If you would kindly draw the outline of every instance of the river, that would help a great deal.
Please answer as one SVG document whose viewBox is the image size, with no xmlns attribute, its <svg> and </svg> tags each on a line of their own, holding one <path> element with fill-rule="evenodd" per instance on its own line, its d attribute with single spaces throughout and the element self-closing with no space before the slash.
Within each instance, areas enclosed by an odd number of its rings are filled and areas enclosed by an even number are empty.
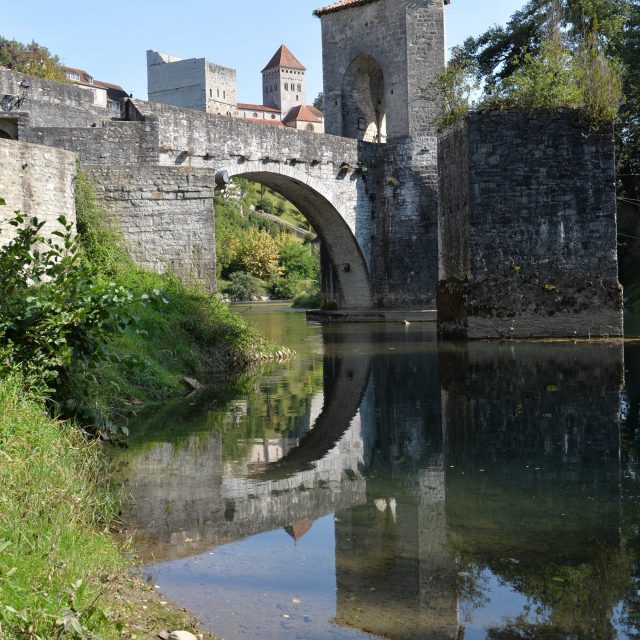
<svg viewBox="0 0 640 640">
<path fill-rule="evenodd" d="M 357 640 L 371 637 L 398 640 L 599 640 L 640 638 L 640 343 L 438 343 L 432 325 L 313 325 L 302 314 L 271 304 L 238 308 L 272 340 L 296 350 L 297 358 L 284 364 L 269 364 L 259 373 L 139 416 L 131 425 L 131 446 L 118 456 L 118 475 L 129 496 L 122 514 L 149 579 L 168 597 L 200 616 L 206 627 L 227 640 Z M 640 334 L 639 319 L 629 318 L 629 333 Z"/>
</svg>

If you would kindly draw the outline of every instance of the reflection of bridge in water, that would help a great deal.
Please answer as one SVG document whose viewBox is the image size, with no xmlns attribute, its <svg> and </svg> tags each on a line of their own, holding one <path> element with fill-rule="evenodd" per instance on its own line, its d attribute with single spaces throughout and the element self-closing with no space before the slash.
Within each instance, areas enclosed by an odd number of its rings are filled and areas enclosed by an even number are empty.
<svg viewBox="0 0 640 640">
<path fill-rule="evenodd" d="M 193 436 L 179 448 L 160 444 L 131 463 L 130 478 L 135 500 L 126 518 L 149 538 L 141 547 L 148 560 L 180 557 L 268 530 L 285 527 L 294 537 L 304 534 L 314 519 L 335 512 L 337 603 L 336 623 L 390 638 L 412 639 L 464 637 L 458 608 L 463 587 L 456 558 L 461 551 L 476 564 L 532 589 L 540 565 L 584 567 L 620 550 L 619 475 L 619 395 L 622 379 L 622 348 L 618 345 L 425 345 L 418 350 L 393 342 L 395 351 L 386 350 L 384 336 L 371 333 L 365 348 L 328 343 L 325 364 L 324 407 L 300 444 L 274 463 L 258 466 L 251 477 L 225 477 L 219 435 Z M 582 612 L 606 626 L 615 604 L 606 601 L 599 610 Z M 505 567 L 505 557 L 518 561 Z"/>
</svg>

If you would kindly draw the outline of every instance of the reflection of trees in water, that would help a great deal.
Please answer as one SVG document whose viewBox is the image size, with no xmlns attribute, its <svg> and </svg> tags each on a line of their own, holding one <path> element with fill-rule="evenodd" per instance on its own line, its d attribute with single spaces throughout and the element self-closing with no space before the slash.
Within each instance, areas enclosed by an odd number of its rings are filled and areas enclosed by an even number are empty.
<svg viewBox="0 0 640 640">
<path fill-rule="evenodd" d="M 276 438 L 300 437 L 309 430 L 309 425 L 305 423 L 313 394 L 323 387 L 323 368 L 321 359 L 308 362 L 304 367 L 271 363 L 226 381 L 219 381 L 210 389 L 206 389 L 194 397 L 166 402 L 162 407 L 155 407 L 132 420 L 130 446 L 134 452 L 158 442 L 170 442 L 178 448 L 196 433 L 207 434 L 216 432 L 222 435 L 222 459 L 236 461 L 245 459 L 250 455 L 254 440 Z"/>
<path fill-rule="evenodd" d="M 617 636 L 612 617 L 630 576 L 630 557 L 620 538 L 619 396 L 622 378 L 622 355 L 620 346 L 527 345 L 443 347 L 440 360 L 447 459 L 447 524 L 449 541 L 469 566 L 492 572 L 503 583 L 529 600 L 521 615 L 487 631 L 491 640 L 559 639 L 611 640 Z M 476 591 L 472 597 L 482 602 Z"/>
<path fill-rule="evenodd" d="M 640 461 L 640 344 L 628 344 L 625 349 L 625 362 L 627 385 L 623 398 L 624 408 L 622 415 L 622 534 L 632 559 L 632 577 L 626 589 L 621 616 L 621 620 L 627 629 L 628 637 L 636 640 L 640 638 Z"/>
</svg>

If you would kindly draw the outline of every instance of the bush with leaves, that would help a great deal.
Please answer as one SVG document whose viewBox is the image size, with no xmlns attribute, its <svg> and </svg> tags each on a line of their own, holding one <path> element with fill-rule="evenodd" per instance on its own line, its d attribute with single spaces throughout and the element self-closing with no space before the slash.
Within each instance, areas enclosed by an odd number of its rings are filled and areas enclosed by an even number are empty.
<svg viewBox="0 0 640 640">
<path fill-rule="evenodd" d="M 262 283 L 259 279 L 248 273 L 244 272 L 234 272 L 229 279 L 229 284 L 225 287 L 225 291 L 233 301 L 249 301 L 258 299 L 266 293 Z"/>
<path fill-rule="evenodd" d="M 52 55 L 48 49 L 33 41 L 26 45 L 15 40 L 11 40 L 0 37 L 0 65 L 13 71 L 61 82 L 67 81 L 63 66 L 58 56 Z"/>
<path fill-rule="evenodd" d="M 102 359 L 114 357 L 104 347 L 111 338 L 135 323 L 134 304 L 150 300 L 150 295 L 144 294 L 137 300 L 129 289 L 104 279 L 84 257 L 77 239 L 73 237 L 72 226 L 64 217 L 58 218 L 62 229 L 53 232 L 50 239 L 40 235 L 44 224 L 35 218 L 28 220 L 19 212 L 8 223 L 16 229 L 15 237 L 0 251 L 0 271 L 3 275 L 0 285 L 0 349 L 4 356 L 0 360 L 0 373 L 19 369 L 34 384 L 38 383 L 42 390 L 55 393 L 59 399 L 64 399 L 64 390 L 74 366 L 80 363 L 88 367 Z M 152 297 L 162 299 L 161 291 L 155 291 Z"/>
<path fill-rule="evenodd" d="M 265 280 L 277 277 L 282 273 L 279 264 L 279 245 L 277 240 L 265 230 L 259 230 L 252 228 L 233 241 L 235 250 L 234 262 L 240 270 L 244 271 L 261 280 Z"/>
<path fill-rule="evenodd" d="M 583 110 L 588 120 L 595 126 L 613 121 L 623 100 L 621 75 L 616 64 L 608 58 L 599 47 L 595 36 L 591 35 L 573 51 L 560 38 L 544 40 L 538 53 L 527 52 L 520 62 L 515 62 L 515 71 L 488 89 L 488 95 L 480 102 L 484 108 L 505 107 L 528 109 L 565 108 Z"/>
<path fill-rule="evenodd" d="M 437 100 L 442 106 L 442 115 L 438 122 L 438 128 L 442 130 L 468 114 L 474 105 L 474 94 L 480 90 L 480 81 L 472 62 L 468 60 L 461 60 L 448 64 L 443 71 L 431 86 L 429 92 L 424 91 L 425 96 L 435 91 Z"/>
</svg>

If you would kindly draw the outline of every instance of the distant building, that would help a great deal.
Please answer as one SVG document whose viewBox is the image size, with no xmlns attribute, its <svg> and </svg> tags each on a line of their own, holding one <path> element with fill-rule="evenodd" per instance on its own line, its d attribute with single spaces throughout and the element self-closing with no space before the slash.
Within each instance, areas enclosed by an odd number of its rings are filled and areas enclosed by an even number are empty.
<svg viewBox="0 0 640 640">
<path fill-rule="evenodd" d="M 305 75 L 306 69 L 283 43 L 262 71 L 263 81 L 263 104 L 279 109 L 284 116 L 295 106 L 306 104 L 306 98 Z"/>
<path fill-rule="evenodd" d="M 147 51 L 148 87 L 149 101 L 205 111 L 209 113 L 234 117 L 260 123 L 322 133 L 324 129 L 324 116 L 317 108 L 306 104 L 305 68 L 283 43 L 262 71 L 263 83 L 263 104 L 238 103 L 236 96 L 237 79 L 235 69 L 228 68 L 213 64 L 203 58 L 182 59 L 171 55 L 151 50 Z"/>
<path fill-rule="evenodd" d="M 324 133 L 324 117 L 323 113 L 312 105 L 299 105 L 290 109 L 283 119 L 283 125 L 301 130 L 312 131 L 318 133 Z"/>
<path fill-rule="evenodd" d="M 148 86 L 149 101 L 205 111 L 210 113 L 237 117 L 236 70 L 213 64 L 202 58 L 183 59 L 163 53 L 149 50 L 147 54 Z"/>
<path fill-rule="evenodd" d="M 89 73 L 84 70 L 70 67 L 63 67 L 64 71 L 67 78 L 74 84 L 93 93 L 95 106 L 107 108 L 115 112 L 119 112 L 122 99 L 128 97 L 128 95 L 123 88 L 117 85 L 96 80 Z"/>
</svg>

